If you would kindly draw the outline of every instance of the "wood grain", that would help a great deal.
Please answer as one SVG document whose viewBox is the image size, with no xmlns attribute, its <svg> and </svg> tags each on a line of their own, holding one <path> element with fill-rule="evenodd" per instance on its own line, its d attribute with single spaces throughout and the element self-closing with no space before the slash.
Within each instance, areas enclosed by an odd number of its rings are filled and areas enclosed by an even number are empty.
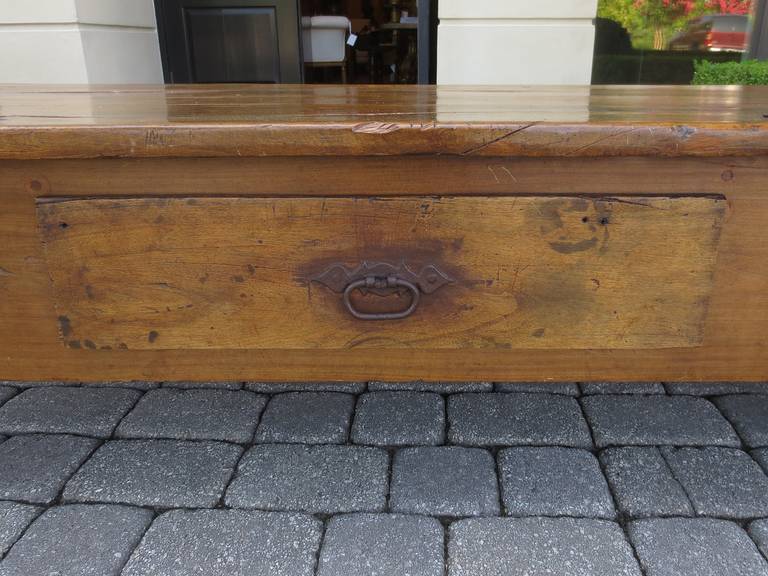
<svg viewBox="0 0 768 576">
<path fill-rule="evenodd" d="M 74 348 L 175 349 L 347 349 L 419 348 L 446 349 L 489 348 L 599 349 L 687 347 L 701 345 L 725 203 L 722 197 L 635 198 L 517 197 L 345 198 L 161 198 L 41 200 L 38 208 L 62 334 L 67 345 Z M 425 294 L 415 314 L 407 319 L 377 322 L 357 320 L 343 308 L 340 295 L 311 280 L 337 261 L 352 269 L 364 261 L 402 263 L 417 272 L 431 263 L 449 275 L 453 282 L 432 294 Z M 406 307 L 410 297 L 357 296 L 363 309 L 390 304 L 395 309 Z"/>
<path fill-rule="evenodd" d="M 695 158 L 623 157 L 590 158 L 454 157 L 428 155 L 400 157 L 338 157 L 190 158 L 0 161 L 0 379 L 49 380 L 350 380 L 447 380 L 546 381 L 569 380 L 768 381 L 768 275 L 768 158 L 759 156 Z M 182 350 L 76 350 L 61 345 L 52 288 L 36 216 L 37 197 L 109 197 L 137 195 L 162 197 L 223 196 L 281 197 L 372 194 L 378 196 L 429 195 L 435 192 L 466 196 L 575 194 L 593 196 L 665 195 L 684 193 L 725 194 L 728 207 L 720 239 L 713 287 L 701 345 L 687 348 L 570 350 L 465 348 L 460 354 L 451 349 L 391 349 L 382 354 L 365 349 L 326 350 L 232 349 Z"/>
<path fill-rule="evenodd" d="M 0 159 L 180 157 L 211 157 L 417 155 L 552 157 L 659 156 L 679 157 L 760 156 L 768 154 L 768 87 L 605 86 L 579 87 L 321 86 L 208 85 L 204 86 L 168 86 L 82 87 L 0 86 Z"/>
<path fill-rule="evenodd" d="M 167 158 L 33 161 L 0 161 L 9 187 L 20 187 L 35 197 L 219 196 L 308 197 L 348 196 L 427 196 L 436 194 L 457 196 L 536 195 L 646 195 L 749 194 L 760 199 L 764 193 L 765 159 L 761 157 L 743 158 L 532 158 L 498 157 L 494 158 L 429 156 L 399 158 L 366 157 Z"/>
</svg>

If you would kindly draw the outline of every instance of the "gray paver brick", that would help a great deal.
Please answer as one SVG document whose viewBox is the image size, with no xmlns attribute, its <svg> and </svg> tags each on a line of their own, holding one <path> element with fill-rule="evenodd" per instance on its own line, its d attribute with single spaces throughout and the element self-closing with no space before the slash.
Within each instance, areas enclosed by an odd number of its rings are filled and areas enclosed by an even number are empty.
<svg viewBox="0 0 768 576">
<path fill-rule="evenodd" d="M 445 394 L 449 394 L 469 392 L 490 392 L 493 388 L 492 382 L 458 382 L 436 381 L 431 382 L 421 381 L 399 382 L 373 381 L 368 384 L 368 391 L 398 391 L 431 392 Z"/>
<path fill-rule="evenodd" d="M 448 576 L 616 576 L 642 576 L 629 544 L 618 524 L 603 520 L 562 518 L 489 518 L 461 520 L 450 525 L 448 549 Z"/>
<path fill-rule="evenodd" d="M 613 501 L 597 460 L 593 454 L 585 450 L 555 447 L 535 448 L 531 446 L 501 450 L 498 457 L 503 500 L 507 514 L 513 516 L 568 516 L 612 519 L 616 516 Z"/>
<path fill-rule="evenodd" d="M 592 448 L 591 435 L 578 404 L 574 398 L 550 394 L 459 394 L 448 399 L 449 439 L 453 443 L 471 445 L 558 445 Z"/>
<path fill-rule="evenodd" d="M 608 394 L 665 394 L 665 388 L 661 382 L 585 382 L 580 384 L 582 393 L 585 395 Z"/>
<path fill-rule="evenodd" d="M 235 445 L 215 442 L 189 442 L 169 440 L 118 440 L 105 443 L 80 469 L 66 485 L 63 496 L 65 500 L 83 502 L 107 502 L 162 507 L 212 507 L 217 504 L 232 473 L 242 449 Z"/>
<path fill-rule="evenodd" d="M 768 519 L 761 519 L 752 522 L 749 527 L 749 534 L 753 541 L 755 542 L 765 558 L 768 559 Z"/>
<path fill-rule="evenodd" d="M 114 380 L 100 381 L 65 382 L 61 381 L 6 381 L 0 380 L 0 385 L 7 385 L 22 389 L 44 387 L 104 387 L 131 388 L 141 390 L 146 390 L 159 387 L 162 383 L 155 381 L 129 380 L 123 381 Z"/>
<path fill-rule="evenodd" d="M 90 381 L 82 382 L 82 387 L 91 387 L 126 388 L 130 388 L 144 391 L 159 388 L 162 383 L 155 381 L 143 381 L 138 380 L 134 381 Z"/>
<path fill-rule="evenodd" d="M 322 523 L 308 515 L 231 510 L 175 511 L 164 513 L 156 519 L 124 569 L 123 576 L 312 576 L 321 536 Z"/>
<path fill-rule="evenodd" d="M 19 392 L 16 388 L 9 386 L 0 386 L 0 405 L 1 405 L 14 396 Z"/>
<path fill-rule="evenodd" d="M 134 548 L 151 522 L 153 515 L 151 511 L 129 507 L 109 505 L 70 505 L 51 508 L 34 521 L 21 539 L 16 543 L 0 566 L 0 576 L 58 575 L 97 576 L 117 576 Z"/>
<path fill-rule="evenodd" d="M 319 559 L 318 576 L 391 576 L 395 575 L 430 576 L 442 576 L 444 563 L 443 556 L 443 529 L 441 524 L 434 518 L 381 514 L 353 514 L 330 518 Z"/>
<path fill-rule="evenodd" d="M 272 394 L 288 392 L 337 392 L 353 394 L 363 393 L 367 385 L 363 382 L 245 382 L 245 389 L 256 392 Z"/>
<path fill-rule="evenodd" d="M 129 438 L 156 438 L 220 440 L 245 443 L 252 439 L 261 413 L 266 403 L 266 397 L 256 395 L 250 392 L 206 389 L 178 390 L 169 388 L 153 390 L 146 393 L 131 412 L 123 418 L 115 432 L 116 437 Z"/>
<path fill-rule="evenodd" d="M 666 390 L 670 394 L 701 396 L 713 396 L 735 394 L 759 394 L 768 395 L 768 382 L 755 382 L 751 383 L 739 382 L 687 382 L 669 383 L 665 383 Z"/>
<path fill-rule="evenodd" d="M 748 447 L 759 447 L 768 446 L 768 396 L 743 395 L 720 396 L 713 401 L 734 427 Z"/>
<path fill-rule="evenodd" d="M 75 385 L 79 385 L 79 382 L 46 381 L 24 381 L 4 380 L 0 380 L 0 385 L 12 386 L 21 389 L 40 387 L 58 387 Z"/>
<path fill-rule="evenodd" d="M 168 388 L 185 389 L 207 389 L 230 390 L 239 390 L 243 388 L 243 383 L 239 381 L 167 381 L 162 383 L 162 387 Z"/>
<path fill-rule="evenodd" d="M 675 478 L 661 453 L 657 447 L 623 447 L 607 449 L 601 452 L 600 459 L 620 511 L 632 518 L 639 518 L 657 516 L 693 516 L 693 509 L 682 487 Z"/>
<path fill-rule="evenodd" d="M 743 530 L 731 521 L 715 519 L 702 519 L 673 518 L 669 519 L 649 519 L 633 521 L 628 525 L 629 534 L 647 576 L 768 576 L 768 564 L 760 556 L 754 544 Z"/>
<path fill-rule="evenodd" d="M 318 446 L 274 444 L 255 446 L 248 451 L 241 461 L 237 474 L 227 490 L 225 501 L 228 506 L 239 508 L 256 508 L 270 510 L 297 510 L 310 512 L 327 513 L 362 511 L 382 511 L 386 500 L 388 465 L 388 455 L 384 450 L 369 447 L 322 445 Z"/>
<path fill-rule="evenodd" d="M 9 434 L 26 433 L 67 433 L 99 437 L 109 437 L 121 418 L 127 413 L 141 395 L 139 391 L 126 389 L 59 387 L 29 388 L 0 407 L 0 432 Z"/>
<path fill-rule="evenodd" d="M 396 453 L 393 464 L 390 497 L 390 508 L 395 512 L 422 514 L 441 516 L 480 516 L 495 515 L 499 513 L 498 485 L 493 457 L 488 451 L 478 448 L 448 447 L 420 447 L 401 449 Z"/>
<path fill-rule="evenodd" d="M 751 453 L 752 457 L 757 461 L 767 475 L 768 473 L 768 448 L 763 448 L 761 449 L 752 450 Z"/>
<path fill-rule="evenodd" d="M 41 511 L 41 509 L 32 505 L 0 501 L 0 559 L 6 553 L 16 540 L 20 537 L 27 527 Z"/>
<path fill-rule="evenodd" d="M 440 395 L 433 393 L 407 392 L 370 392 L 359 397 L 355 413 L 351 436 L 353 443 L 377 445 L 434 445 L 444 442 L 445 414 L 444 400 Z"/>
<path fill-rule="evenodd" d="M 0 445 L 0 499 L 16 500 L 46 504 L 54 500 L 67 480 L 85 460 L 99 442 L 95 439 L 63 435 L 30 435 L 12 437 Z"/>
<path fill-rule="evenodd" d="M 508 393 L 543 393 L 558 394 L 570 396 L 578 396 L 580 392 L 578 384 L 574 382 L 512 382 L 508 383 L 496 383 L 493 389 L 497 392 Z"/>
<path fill-rule="evenodd" d="M 256 442 L 288 443 L 292 442 L 305 443 L 343 443 L 347 440 L 350 422 L 356 398 L 350 394 L 329 392 L 292 392 L 273 396 L 264 413 L 256 434 Z"/>
<path fill-rule="evenodd" d="M 683 396 L 674 397 L 655 395 L 646 396 L 626 395 L 599 395 L 585 397 L 581 400 L 592 429 L 597 447 L 603 447 L 619 445 L 713 445 L 739 447 L 740 442 L 731 426 L 707 399 Z"/>
<path fill-rule="evenodd" d="M 768 478 L 757 463 L 746 453 L 736 449 L 720 448 L 678 448 L 664 447 L 662 450 L 676 477 L 684 487 L 698 515 L 734 518 L 752 518 L 768 515 Z"/>
</svg>

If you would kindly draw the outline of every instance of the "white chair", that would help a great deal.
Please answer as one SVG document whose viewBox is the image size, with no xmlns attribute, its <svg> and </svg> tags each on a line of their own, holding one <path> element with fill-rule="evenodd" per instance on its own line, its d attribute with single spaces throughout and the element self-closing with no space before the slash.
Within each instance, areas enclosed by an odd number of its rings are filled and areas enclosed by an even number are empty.
<svg viewBox="0 0 768 576">
<path fill-rule="evenodd" d="M 314 16 L 302 18 L 302 37 L 304 62 L 306 66 L 315 67 L 341 67 L 342 83 L 347 83 L 346 58 L 346 40 L 352 24 L 349 19 L 343 16 Z"/>
</svg>

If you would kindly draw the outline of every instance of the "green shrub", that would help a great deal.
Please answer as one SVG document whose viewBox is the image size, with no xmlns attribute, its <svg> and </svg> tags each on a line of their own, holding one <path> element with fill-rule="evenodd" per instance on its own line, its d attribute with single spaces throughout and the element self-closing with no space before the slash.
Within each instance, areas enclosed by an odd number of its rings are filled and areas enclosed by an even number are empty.
<svg viewBox="0 0 768 576">
<path fill-rule="evenodd" d="M 596 52 L 593 63 L 592 84 L 691 84 L 694 73 L 694 61 L 702 56 L 700 52 L 676 51 L 633 50 L 626 53 L 604 53 Z M 734 52 L 719 52 L 706 55 L 709 60 L 720 62 L 741 60 L 741 54 Z"/>
<path fill-rule="evenodd" d="M 748 61 L 718 63 L 703 60 L 695 62 L 693 85 L 768 85 L 768 61 L 746 60 Z"/>
</svg>

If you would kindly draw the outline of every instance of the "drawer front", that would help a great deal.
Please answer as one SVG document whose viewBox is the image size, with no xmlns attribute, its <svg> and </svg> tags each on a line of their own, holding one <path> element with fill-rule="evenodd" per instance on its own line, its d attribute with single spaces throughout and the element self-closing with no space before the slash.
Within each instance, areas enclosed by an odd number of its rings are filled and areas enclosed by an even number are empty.
<svg viewBox="0 0 768 576">
<path fill-rule="evenodd" d="M 592 198 L 548 196 L 482 197 L 465 196 L 433 198 L 207 198 L 41 199 L 37 208 L 63 343 L 73 349 L 311 349 L 386 348 L 452 349 L 479 348 L 594 349 L 694 347 L 701 344 L 726 200 L 718 196 Z"/>
</svg>

